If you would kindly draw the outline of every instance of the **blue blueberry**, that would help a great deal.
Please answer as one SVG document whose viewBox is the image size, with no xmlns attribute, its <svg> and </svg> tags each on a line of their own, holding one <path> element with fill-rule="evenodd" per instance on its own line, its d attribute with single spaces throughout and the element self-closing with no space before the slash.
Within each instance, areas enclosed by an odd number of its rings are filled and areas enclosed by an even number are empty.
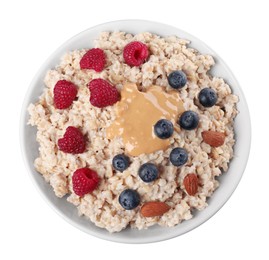
<svg viewBox="0 0 269 260">
<path fill-rule="evenodd" d="M 187 82 L 187 78 L 186 74 L 182 71 L 173 71 L 173 72 L 169 74 L 168 78 L 168 82 L 171 87 L 175 89 L 179 89 L 185 86 Z"/>
<path fill-rule="evenodd" d="M 160 119 L 154 126 L 154 132 L 156 136 L 162 139 L 166 139 L 172 136 L 174 130 L 173 125 L 171 121 L 164 119 Z"/>
<path fill-rule="evenodd" d="M 141 165 L 138 172 L 139 177 L 143 180 L 143 181 L 148 183 L 153 181 L 157 178 L 159 174 L 156 165 L 155 165 L 151 163 L 146 163 L 142 165 Z"/>
<path fill-rule="evenodd" d="M 191 130 L 195 129 L 198 125 L 199 121 L 199 117 L 197 113 L 189 110 L 190 111 L 186 111 L 183 113 L 182 114 L 179 119 L 179 124 L 181 127 L 182 128 L 186 130 Z"/>
<path fill-rule="evenodd" d="M 127 210 L 131 210 L 137 207 L 140 203 L 140 197 L 137 191 L 131 189 L 127 189 L 122 192 L 121 193 L 119 197 L 119 202 L 122 207 Z"/>
<path fill-rule="evenodd" d="M 130 161 L 129 162 L 129 157 L 123 154 L 119 154 L 117 155 L 113 158 L 112 163 L 114 169 L 119 171 L 122 172 L 129 167 Z"/>
<path fill-rule="evenodd" d="M 204 106 L 205 107 L 211 107 L 215 105 L 217 101 L 217 97 L 218 98 L 216 93 L 215 90 L 214 90 L 210 88 L 205 88 L 201 90 L 198 97 L 199 99 L 200 104 Z"/>
<path fill-rule="evenodd" d="M 183 148 L 174 148 L 171 152 L 169 158 L 171 162 L 174 166 L 181 166 L 186 163 L 188 159 L 188 155 L 187 151 Z"/>
</svg>

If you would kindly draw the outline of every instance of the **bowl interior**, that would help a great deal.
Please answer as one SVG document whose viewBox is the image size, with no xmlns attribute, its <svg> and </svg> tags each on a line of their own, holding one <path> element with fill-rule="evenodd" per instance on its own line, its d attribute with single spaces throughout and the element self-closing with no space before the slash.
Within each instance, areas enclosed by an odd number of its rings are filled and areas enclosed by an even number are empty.
<svg viewBox="0 0 269 260">
<path fill-rule="evenodd" d="M 20 135 L 21 133 L 21 146 L 23 155 L 27 169 L 36 186 L 49 205 L 67 221 L 82 230 L 97 237 L 113 241 L 128 243 L 142 243 L 159 241 L 171 238 L 182 234 L 198 226 L 215 214 L 225 203 L 234 191 L 240 180 L 247 162 L 250 146 L 250 119 L 247 104 L 241 89 L 238 83 L 230 70 L 220 57 L 206 45 L 198 39 L 191 35 L 181 30 L 174 27 L 154 22 L 138 20 L 126 20 L 107 23 L 89 29 L 73 37 L 57 49 L 47 60 L 39 70 L 32 81 L 25 98 L 24 104 L 22 110 Z M 47 70 L 56 66 L 64 53 L 73 50 L 83 48 L 89 48 L 93 46 L 93 42 L 102 31 L 116 31 L 130 32 L 134 34 L 148 31 L 162 36 L 175 35 L 190 40 L 191 42 L 190 46 L 202 53 L 211 54 L 217 63 L 211 71 L 212 75 L 222 77 L 231 86 L 234 93 L 239 96 L 240 100 L 237 107 L 240 112 L 236 118 L 235 122 L 236 144 L 234 148 L 234 157 L 231 162 L 228 172 L 224 174 L 219 178 L 220 186 L 208 201 L 209 206 L 201 212 L 194 212 L 194 217 L 190 220 L 182 222 L 181 224 L 171 228 L 164 228 L 156 225 L 146 230 L 137 231 L 129 228 L 119 233 L 115 233 L 111 234 L 105 230 L 97 227 L 86 218 L 78 216 L 76 207 L 67 202 L 65 198 L 60 199 L 56 197 L 50 185 L 44 181 L 43 177 L 35 170 L 33 164 L 35 159 L 38 155 L 38 144 L 36 141 L 36 129 L 26 124 L 29 118 L 27 110 L 29 104 L 37 101 L 44 87 L 43 79 Z"/>
</svg>

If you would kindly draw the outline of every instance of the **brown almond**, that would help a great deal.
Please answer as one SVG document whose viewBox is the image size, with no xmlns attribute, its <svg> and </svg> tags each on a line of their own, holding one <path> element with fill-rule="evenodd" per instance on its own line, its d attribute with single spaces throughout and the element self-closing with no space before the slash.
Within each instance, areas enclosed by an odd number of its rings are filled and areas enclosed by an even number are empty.
<svg viewBox="0 0 269 260">
<path fill-rule="evenodd" d="M 225 138 L 225 134 L 221 132 L 213 131 L 203 131 L 202 134 L 203 141 L 213 147 L 218 147 L 224 144 Z"/>
<path fill-rule="evenodd" d="M 140 212 L 143 217 L 152 217 L 161 216 L 169 210 L 170 208 L 171 207 L 166 204 L 167 203 L 155 201 L 150 201 L 152 202 L 147 202 L 141 207 L 141 211 Z"/>
<path fill-rule="evenodd" d="M 190 196 L 194 196 L 197 193 L 198 189 L 198 178 L 196 174 L 193 173 L 191 174 L 186 175 L 183 181 L 183 183 L 187 192 Z"/>
</svg>

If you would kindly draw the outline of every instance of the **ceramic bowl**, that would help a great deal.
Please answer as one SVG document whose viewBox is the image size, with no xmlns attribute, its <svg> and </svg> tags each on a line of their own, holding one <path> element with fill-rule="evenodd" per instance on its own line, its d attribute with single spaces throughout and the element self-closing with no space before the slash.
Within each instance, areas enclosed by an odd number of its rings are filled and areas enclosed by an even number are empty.
<svg viewBox="0 0 269 260">
<path fill-rule="evenodd" d="M 82 32 L 70 39 L 61 46 L 46 60 L 33 79 L 30 85 L 23 104 L 20 127 L 20 135 L 22 152 L 27 169 L 35 185 L 48 204 L 61 216 L 72 225 L 89 234 L 107 240 L 125 243 L 144 243 L 160 241 L 172 238 L 183 234 L 197 227 L 211 217 L 222 207 L 232 194 L 236 188 L 241 178 L 247 163 L 250 147 L 251 130 L 250 129 L 250 120 L 248 108 L 244 95 L 237 81 L 231 71 L 221 58 L 210 48 L 200 40 L 189 34 L 177 28 L 167 25 L 155 22 L 139 20 L 120 20 L 99 25 Z M 27 110 L 29 104 L 37 101 L 43 90 L 44 86 L 43 81 L 46 71 L 56 66 L 63 54 L 71 50 L 85 48 L 90 48 L 94 41 L 102 31 L 114 31 L 119 30 L 135 34 L 147 31 L 163 36 L 174 35 L 190 40 L 191 42 L 190 46 L 205 54 L 209 54 L 214 57 L 216 64 L 211 71 L 212 75 L 219 76 L 223 78 L 231 86 L 234 93 L 239 96 L 240 101 L 237 106 L 239 113 L 235 120 L 236 143 L 234 147 L 234 157 L 230 163 L 228 172 L 222 175 L 219 179 L 220 183 L 219 187 L 208 201 L 208 207 L 199 212 L 195 212 L 193 218 L 174 227 L 170 228 L 161 227 L 156 225 L 146 230 L 137 230 L 128 228 L 118 233 L 111 234 L 107 231 L 96 226 L 84 217 L 78 217 L 77 208 L 68 202 L 63 198 L 61 199 L 56 197 L 51 187 L 34 168 L 34 161 L 38 154 L 38 144 L 36 141 L 36 128 L 26 125 L 29 118 Z"/>
</svg>

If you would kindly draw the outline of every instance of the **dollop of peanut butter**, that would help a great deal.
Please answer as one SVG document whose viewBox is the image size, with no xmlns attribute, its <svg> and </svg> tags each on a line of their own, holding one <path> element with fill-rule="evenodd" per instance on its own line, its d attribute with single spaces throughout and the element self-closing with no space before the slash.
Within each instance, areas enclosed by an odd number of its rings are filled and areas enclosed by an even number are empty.
<svg viewBox="0 0 269 260">
<path fill-rule="evenodd" d="M 179 115 L 184 112 L 183 102 L 181 100 L 178 91 L 172 90 L 170 92 L 166 92 L 159 86 L 152 85 L 145 93 L 138 90 L 136 84 L 132 83 L 125 83 L 121 92 L 121 100 L 116 105 L 116 118 L 106 130 L 107 138 L 112 139 L 116 137 L 122 137 L 126 152 L 130 155 L 135 156 L 142 154 L 148 154 L 160 150 L 166 150 L 170 144 L 169 139 L 159 139 L 154 133 L 154 126 L 159 119 L 169 119 L 174 125 Z"/>
</svg>

